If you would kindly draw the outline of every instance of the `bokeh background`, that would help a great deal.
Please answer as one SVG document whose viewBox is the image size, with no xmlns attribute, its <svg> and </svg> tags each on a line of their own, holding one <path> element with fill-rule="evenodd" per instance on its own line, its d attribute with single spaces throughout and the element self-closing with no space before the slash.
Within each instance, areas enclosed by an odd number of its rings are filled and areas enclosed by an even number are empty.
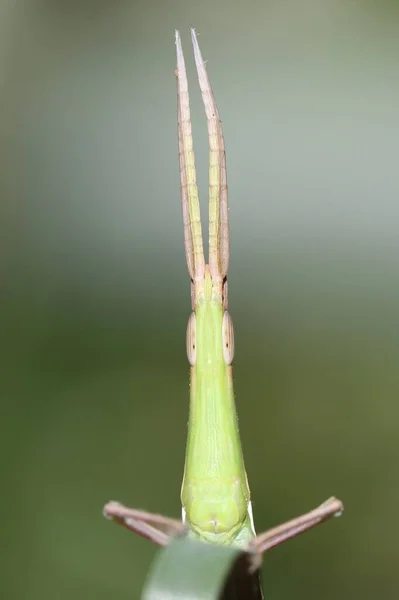
<svg viewBox="0 0 399 600">
<path fill-rule="evenodd" d="M 157 548 L 102 518 L 102 505 L 109 499 L 178 517 L 188 409 L 188 366 L 185 353 L 185 329 L 190 306 L 181 221 L 176 132 L 174 29 L 181 29 L 188 69 L 203 219 L 207 218 L 207 145 L 206 126 L 192 58 L 188 27 L 196 26 L 224 123 L 228 164 L 232 250 L 229 278 L 230 310 L 235 322 L 237 348 L 235 370 L 237 405 L 258 531 L 310 509 L 334 493 L 345 502 L 345 515 L 277 549 L 266 556 L 263 576 L 268 599 L 387 599 L 399 596 L 397 560 L 399 427 L 399 230 L 399 77 L 399 5 L 395 1 L 298 0 L 109 1 L 35 0 L 0 4 L 1 364 L 1 598 L 37 600 L 137 599 Z"/>
</svg>

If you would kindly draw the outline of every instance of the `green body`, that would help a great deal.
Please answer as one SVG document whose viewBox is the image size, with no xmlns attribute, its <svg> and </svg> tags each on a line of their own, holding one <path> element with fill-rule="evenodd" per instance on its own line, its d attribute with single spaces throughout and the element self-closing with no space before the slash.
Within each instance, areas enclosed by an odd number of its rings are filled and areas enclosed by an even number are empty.
<svg viewBox="0 0 399 600">
<path fill-rule="evenodd" d="M 236 544 L 245 547 L 254 536 L 249 490 L 242 452 L 233 392 L 232 365 L 234 354 L 234 335 L 232 322 L 227 310 L 227 275 L 229 259 L 228 203 L 225 150 L 221 122 L 195 32 L 191 30 L 199 83 L 207 117 L 209 144 L 209 264 L 205 263 L 191 124 L 187 78 L 180 37 L 176 31 L 178 111 L 178 130 L 182 204 L 186 260 L 191 282 L 191 296 L 192 310 L 187 331 L 187 354 L 191 365 L 190 408 L 185 468 L 181 494 L 183 520 L 189 528 L 190 534 L 212 543 L 221 544 Z"/>
<path fill-rule="evenodd" d="M 181 497 L 186 522 L 195 534 L 210 542 L 217 543 L 236 543 L 245 546 L 254 535 L 250 512 L 250 493 L 245 469 L 238 428 L 238 423 L 235 406 L 231 365 L 226 364 L 223 356 L 222 333 L 222 323 L 224 310 L 219 298 L 213 292 L 212 280 L 208 267 L 205 272 L 205 283 L 203 293 L 198 299 L 195 309 L 196 321 L 196 364 L 191 367 L 190 396 L 190 409 L 185 469 Z"/>
</svg>

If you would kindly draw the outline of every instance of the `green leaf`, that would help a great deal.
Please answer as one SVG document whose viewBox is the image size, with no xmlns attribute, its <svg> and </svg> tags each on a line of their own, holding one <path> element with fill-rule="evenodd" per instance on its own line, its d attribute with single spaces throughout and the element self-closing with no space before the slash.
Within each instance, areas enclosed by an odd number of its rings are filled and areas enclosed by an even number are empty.
<svg viewBox="0 0 399 600">
<path fill-rule="evenodd" d="M 261 600 L 263 596 L 260 587 L 258 573 L 250 575 L 249 570 L 255 556 L 232 546 L 219 546 L 208 544 L 185 537 L 172 540 L 167 546 L 159 551 L 149 573 L 149 577 L 142 596 L 142 600 L 215 600 L 223 598 L 223 600 Z"/>
</svg>

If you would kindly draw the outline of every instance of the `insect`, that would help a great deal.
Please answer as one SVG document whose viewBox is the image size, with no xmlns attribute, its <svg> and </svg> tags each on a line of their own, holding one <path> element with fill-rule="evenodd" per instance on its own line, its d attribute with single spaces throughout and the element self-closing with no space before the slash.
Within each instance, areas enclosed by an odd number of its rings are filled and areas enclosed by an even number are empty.
<svg viewBox="0 0 399 600">
<path fill-rule="evenodd" d="M 109 502 L 104 509 L 104 515 L 160 545 L 167 545 L 172 535 L 185 532 L 188 536 L 213 544 L 227 544 L 254 551 L 259 557 L 267 550 L 333 516 L 342 513 L 342 502 L 332 497 L 313 511 L 257 536 L 255 531 L 250 494 L 239 433 L 232 378 L 232 365 L 234 358 L 234 328 L 228 309 L 227 277 L 229 262 L 228 196 L 225 148 L 221 121 L 195 31 L 190 29 L 198 78 L 207 119 L 209 143 L 209 242 L 208 263 L 205 258 L 193 146 L 187 76 L 179 31 L 175 33 L 177 64 L 175 74 L 177 82 L 178 112 L 178 140 L 185 253 L 191 288 L 191 314 L 188 321 L 186 340 L 187 357 L 190 364 L 190 405 L 184 476 L 181 490 L 182 520 L 178 521 L 164 516 L 128 508 L 116 502 Z"/>
</svg>

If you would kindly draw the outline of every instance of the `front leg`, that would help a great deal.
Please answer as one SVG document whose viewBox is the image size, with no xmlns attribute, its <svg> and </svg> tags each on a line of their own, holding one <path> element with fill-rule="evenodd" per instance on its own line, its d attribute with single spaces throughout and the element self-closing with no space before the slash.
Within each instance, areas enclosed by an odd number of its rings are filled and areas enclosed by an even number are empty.
<svg viewBox="0 0 399 600">
<path fill-rule="evenodd" d="M 184 532 L 185 528 L 184 524 L 178 520 L 169 518 L 162 515 L 148 512 L 126 507 L 115 501 L 111 501 L 104 506 L 103 513 L 105 517 L 119 524 L 145 538 L 161 546 L 166 546 L 172 538 Z"/>
</svg>

